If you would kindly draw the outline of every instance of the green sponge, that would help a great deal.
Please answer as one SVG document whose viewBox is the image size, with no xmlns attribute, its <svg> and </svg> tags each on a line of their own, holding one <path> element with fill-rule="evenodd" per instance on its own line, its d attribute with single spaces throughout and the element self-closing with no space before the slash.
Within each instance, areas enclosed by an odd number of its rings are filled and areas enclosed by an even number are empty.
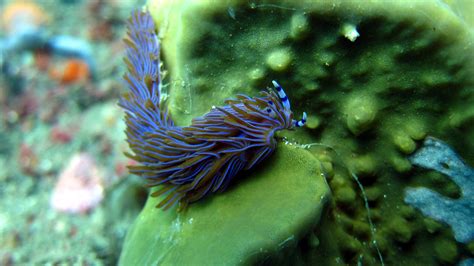
<svg viewBox="0 0 474 266">
<path fill-rule="evenodd" d="M 233 265 L 261 261 L 284 250 L 290 253 L 295 250 L 297 241 L 311 230 L 319 221 L 323 208 L 330 199 L 329 189 L 319 169 L 319 162 L 307 151 L 296 147 L 280 144 L 275 155 L 271 157 L 255 171 L 239 176 L 239 181 L 222 194 L 214 196 L 190 205 L 186 211 L 178 213 L 173 209 L 166 211 L 154 208 L 161 199 L 149 198 L 144 209 L 128 232 L 120 259 L 120 265 L 153 265 L 157 264 L 192 265 Z"/>
</svg>

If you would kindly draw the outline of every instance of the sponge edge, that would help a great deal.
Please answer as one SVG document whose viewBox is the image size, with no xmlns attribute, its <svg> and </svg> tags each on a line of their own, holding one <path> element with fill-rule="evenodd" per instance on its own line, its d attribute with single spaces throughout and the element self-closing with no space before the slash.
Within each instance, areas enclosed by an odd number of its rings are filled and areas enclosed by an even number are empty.
<svg viewBox="0 0 474 266">
<path fill-rule="evenodd" d="M 178 214 L 172 211 L 163 212 L 154 207 L 159 199 L 149 198 L 145 207 L 128 233 L 120 260 L 121 265 L 167 264 L 188 265 L 222 265 L 251 264 L 286 250 L 290 252 L 296 248 L 296 242 L 318 224 L 323 210 L 331 198 L 327 184 L 318 167 L 319 163 L 309 152 L 300 148 L 280 144 L 275 154 L 255 171 L 249 172 L 247 177 L 241 176 L 242 181 L 236 183 L 225 193 L 194 204 L 184 213 Z"/>
</svg>

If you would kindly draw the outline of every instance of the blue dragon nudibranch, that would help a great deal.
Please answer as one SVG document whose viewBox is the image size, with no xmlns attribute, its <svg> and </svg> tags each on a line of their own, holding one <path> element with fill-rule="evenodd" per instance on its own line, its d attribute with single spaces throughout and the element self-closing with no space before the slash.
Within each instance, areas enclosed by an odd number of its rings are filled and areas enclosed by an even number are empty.
<svg viewBox="0 0 474 266">
<path fill-rule="evenodd" d="M 123 76 L 129 88 L 129 92 L 120 99 L 119 104 L 125 111 L 127 141 L 134 154 L 126 154 L 136 161 L 139 165 L 129 166 L 130 172 L 146 179 L 149 186 L 162 186 L 151 195 L 155 197 L 165 194 L 165 198 L 156 207 L 167 209 L 179 202 L 181 209 L 211 193 L 224 191 L 239 171 L 249 169 L 269 156 L 276 148 L 275 132 L 284 129 L 290 129 L 303 126 L 306 121 L 306 112 L 300 121 L 294 120 L 289 100 L 281 86 L 273 80 L 275 89 L 261 92 L 262 97 L 251 97 L 244 95 L 237 95 L 237 99 L 227 99 L 224 107 L 214 107 L 204 116 L 193 119 L 191 126 L 181 127 L 175 126 L 166 108 L 160 102 L 161 88 L 160 63 L 160 47 L 154 22 L 148 12 L 135 11 L 128 22 L 128 38 L 124 39 L 127 46 L 125 62 L 129 71 Z"/>
</svg>

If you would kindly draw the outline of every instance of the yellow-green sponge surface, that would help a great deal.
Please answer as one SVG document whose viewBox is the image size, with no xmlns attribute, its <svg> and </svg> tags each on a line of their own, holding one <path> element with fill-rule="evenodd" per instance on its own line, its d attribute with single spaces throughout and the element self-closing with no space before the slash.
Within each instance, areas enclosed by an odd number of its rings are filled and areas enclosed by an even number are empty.
<svg viewBox="0 0 474 266">
<path fill-rule="evenodd" d="M 145 207 L 128 233 L 120 260 L 120 265 L 232 265 L 261 261 L 265 258 L 286 251 L 292 251 L 301 237 L 309 232 L 319 220 L 323 209 L 330 197 L 328 186 L 318 167 L 319 163 L 309 152 L 302 149 L 281 144 L 275 154 L 255 171 L 239 176 L 240 181 L 224 193 L 193 204 L 183 213 L 178 213 L 173 209 L 166 211 L 154 208 L 161 199 L 149 198 Z"/>
<path fill-rule="evenodd" d="M 149 0 L 148 6 L 159 28 L 164 68 L 168 74 L 164 82 L 171 114 L 177 125 L 188 125 L 193 118 L 208 112 L 213 105 L 221 107 L 224 99 L 240 93 L 254 96 L 276 79 L 285 89 L 297 119 L 305 110 L 308 114 L 307 127 L 293 131 L 288 140 L 303 143 L 319 142 L 334 149 L 332 154 L 318 154 L 328 174 L 328 182 L 334 194 L 331 211 L 313 240 L 314 244 L 301 248 L 303 260 L 310 264 L 321 264 L 323 258 L 343 264 L 381 265 L 372 243 L 373 239 L 367 220 L 367 213 L 358 184 L 337 165 L 345 165 L 355 173 L 366 190 L 374 224 L 377 228 L 375 235 L 386 264 L 414 264 L 457 263 L 466 257 L 467 248 L 460 246 L 448 260 L 438 256 L 418 256 L 436 251 L 435 239 L 453 240 L 449 227 L 443 225 L 435 232 L 425 225 L 422 214 L 403 203 L 404 192 L 407 187 L 425 186 L 448 196 L 459 197 L 459 188 L 445 177 L 421 170 L 411 164 L 407 157 L 417 149 L 425 136 L 432 136 L 444 140 L 470 164 L 474 165 L 474 39 L 472 24 L 472 1 L 460 0 L 387 1 L 289 0 L 254 1 L 244 0 Z M 147 231 L 151 235 L 162 234 L 161 227 L 176 221 L 170 218 Z M 274 157 L 259 169 L 273 175 Z M 225 193 L 209 200 L 231 198 L 232 194 Z M 291 174 L 291 169 L 282 169 L 280 174 Z M 256 210 L 260 203 L 255 197 L 253 204 Z M 214 245 L 211 238 L 201 245 Z M 133 245 L 126 243 L 124 254 Z M 142 247 L 143 253 L 155 252 Z M 275 201 L 273 207 L 278 208 L 281 202 Z M 297 220 L 292 226 L 301 226 Z M 254 228 L 250 221 L 246 227 Z M 338 252 L 329 253 L 331 247 Z"/>
</svg>

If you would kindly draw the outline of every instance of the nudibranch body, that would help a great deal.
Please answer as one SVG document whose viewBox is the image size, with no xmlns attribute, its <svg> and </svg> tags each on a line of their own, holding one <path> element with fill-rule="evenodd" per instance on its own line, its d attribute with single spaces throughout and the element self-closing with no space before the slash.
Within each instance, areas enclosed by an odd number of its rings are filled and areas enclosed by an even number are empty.
<svg viewBox="0 0 474 266">
<path fill-rule="evenodd" d="M 127 141 L 134 154 L 126 154 L 136 161 L 138 165 L 129 166 L 130 172 L 141 176 L 147 180 L 149 186 L 162 186 L 152 196 L 166 195 L 157 207 L 167 209 L 179 202 L 181 209 L 211 193 L 224 191 L 236 174 L 242 170 L 248 170 L 269 156 L 276 148 L 275 132 L 284 129 L 290 129 L 303 126 L 306 121 L 306 112 L 301 120 L 294 120 L 289 100 L 283 89 L 277 82 L 273 81 L 274 89 L 261 92 L 261 97 L 251 97 L 244 95 L 237 95 L 236 99 L 227 99 L 223 107 L 213 107 L 207 114 L 192 120 L 192 125 L 185 127 L 175 126 L 164 105 L 160 104 L 161 88 L 160 63 L 159 56 L 160 49 L 154 22 L 148 12 L 135 11 L 128 23 L 128 37 L 125 41 L 127 45 L 125 61 L 129 70 L 124 76 L 130 91 L 121 98 L 119 104 L 125 111 Z"/>
</svg>

